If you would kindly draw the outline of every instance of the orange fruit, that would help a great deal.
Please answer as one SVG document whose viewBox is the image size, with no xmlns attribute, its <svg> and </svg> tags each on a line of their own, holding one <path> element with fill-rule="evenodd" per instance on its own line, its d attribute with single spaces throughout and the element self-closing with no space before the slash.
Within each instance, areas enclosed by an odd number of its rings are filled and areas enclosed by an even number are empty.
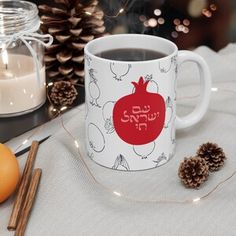
<svg viewBox="0 0 236 236">
<path fill-rule="evenodd" d="M 20 172 L 18 162 L 15 156 L 9 148 L 5 145 L 0 143 L 0 203 L 6 200 L 15 190 L 19 181 L 20 177 Z"/>
</svg>

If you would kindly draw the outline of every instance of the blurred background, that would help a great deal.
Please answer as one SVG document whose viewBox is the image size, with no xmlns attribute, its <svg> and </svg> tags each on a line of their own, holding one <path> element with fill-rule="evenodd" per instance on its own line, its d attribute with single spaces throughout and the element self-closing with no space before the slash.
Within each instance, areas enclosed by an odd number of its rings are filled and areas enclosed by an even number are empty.
<svg viewBox="0 0 236 236">
<path fill-rule="evenodd" d="M 210 0 L 133 0 L 127 1 L 123 0 L 119 1 L 115 0 L 102 0 L 101 5 L 104 11 L 114 15 L 118 8 L 124 8 L 124 13 L 116 19 L 112 19 L 106 18 L 108 31 L 116 33 L 126 32 L 151 34 L 161 36 L 169 39 L 175 42 L 180 49 L 185 49 L 194 48 L 200 45 L 207 45 L 217 51 L 229 43 L 236 41 L 236 0 L 218 0 L 214 1 Z"/>
<path fill-rule="evenodd" d="M 170 39 L 176 43 L 180 49 L 191 49 L 201 45 L 206 45 L 216 51 L 220 50 L 230 42 L 236 42 L 236 0 L 99 0 L 99 4 L 105 15 L 105 24 L 108 32 L 113 34 L 122 33 L 138 33 L 155 35 Z M 49 0 L 32 1 L 38 4 L 43 3 L 49 3 Z M 80 0 L 83 1 L 90 1 L 88 0 Z"/>
</svg>

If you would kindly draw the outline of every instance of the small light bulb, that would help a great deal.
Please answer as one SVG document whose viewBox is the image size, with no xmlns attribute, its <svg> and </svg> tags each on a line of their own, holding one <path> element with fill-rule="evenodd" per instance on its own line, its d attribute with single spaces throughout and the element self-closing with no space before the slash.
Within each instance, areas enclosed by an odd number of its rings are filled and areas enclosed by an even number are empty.
<svg viewBox="0 0 236 236">
<path fill-rule="evenodd" d="M 118 191 L 113 191 L 113 195 L 114 194 L 119 197 L 121 197 L 121 193 L 117 192 Z"/>
<path fill-rule="evenodd" d="M 160 16 L 162 13 L 160 9 L 156 9 L 155 8 L 154 13 L 156 16 Z"/>
<path fill-rule="evenodd" d="M 148 21 L 148 25 L 151 27 L 156 27 L 158 23 L 156 19 L 152 18 L 151 17 Z"/>
<path fill-rule="evenodd" d="M 49 87 L 53 85 L 53 82 L 50 82 L 46 85 Z"/>
<path fill-rule="evenodd" d="M 28 141 L 28 139 L 27 139 L 23 141 L 22 144 L 25 145 Z"/>
<path fill-rule="evenodd" d="M 63 111 L 67 109 L 66 105 L 65 107 L 64 105 L 61 109 L 60 107 L 60 111 Z"/>
<path fill-rule="evenodd" d="M 76 148 L 79 148 L 79 142 L 78 144 L 77 140 L 74 141 Z"/>
<path fill-rule="evenodd" d="M 140 15 L 139 18 L 140 21 L 143 22 L 146 20 L 146 16 L 144 15 Z"/>
<path fill-rule="evenodd" d="M 173 23 L 177 26 L 178 25 L 182 22 L 177 18 L 175 19 L 174 19 Z"/>
<path fill-rule="evenodd" d="M 192 200 L 194 202 L 199 202 L 200 200 L 200 198 L 198 197 Z"/>
<path fill-rule="evenodd" d="M 6 46 L 4 43 L 2 51 L 2 58 L 3 64 L 7 66 L 8 64 L 8 53 L 5 47 Z"/>
<path fill-rule="evenodd" d="M 212 11 L 216 11 L 217 10 L 217 6 L 215 4 L 211 4 L 210 7 Z"/>
<path fill-rule="evenodd" d="M 122 7 L 119 11 L 119 13 L 123 13 L 124 11 L 124 9 Z"/>
<path fill-rule="evenodd" d="M 158 18 L 157 22 L 162 25 L 163 24 L 165 23 L 165 19 L 161 17 L 159 18 Z"/>
<path fill-rule="evenodd" d="M 210 91 L 217 92 L 218 90 L 218 88 L 214 87 L 210 89 L 212 90 Z"/>
<path fill-rule="evenodd" d="M 91 16 L 93 14 L 90 12 L 85 11 L 87 12 L 84 13 Z"/>
</svg>

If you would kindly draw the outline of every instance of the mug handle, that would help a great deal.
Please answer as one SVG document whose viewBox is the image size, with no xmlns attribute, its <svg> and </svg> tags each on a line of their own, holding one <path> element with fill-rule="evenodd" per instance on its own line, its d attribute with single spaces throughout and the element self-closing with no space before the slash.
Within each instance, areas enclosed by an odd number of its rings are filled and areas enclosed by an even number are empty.
<svg viewBox="0 0 236 236">
<path fill-rule="evenodd" d="M 202 57 L 197 54 L 190 51 L 184 50 L 182 50 L 178 52 L 178 68 L 183 63 L 189 61 L 196 63 L 198 67 L 200 74 L 200 95 L 201 101 L 198 103 L 193 112 L 184 117 L 176 117 L 176 129 L 181 129 L 189 127 L 195 124 L 201 120 L 207 111 L 210 100 L 211 90 L 211 77 L 209 69 L 206 62 L 205 61 Z"/>
</svg>

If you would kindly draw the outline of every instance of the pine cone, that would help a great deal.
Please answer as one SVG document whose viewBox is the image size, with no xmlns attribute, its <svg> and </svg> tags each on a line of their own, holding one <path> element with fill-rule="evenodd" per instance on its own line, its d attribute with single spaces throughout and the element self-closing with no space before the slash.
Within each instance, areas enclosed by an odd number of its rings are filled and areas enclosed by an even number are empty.
<svg viewBox="0 0 236 236">
<path fill-rule="evenodd" d="M 57 81 L 59 82 L 54 82 L 54 83 L 49 95 L 51 100 L 55 106 L 65 106 L 72 105 L 78 94 L 77 91 L 72 83 L 68 81 Z"/>
<path fill-rule="evenodd" d="M 199 148 L 197 152 L 197 155 L 202 158 L 205 159 L 206 162 L 209 167 L 210 172 L 219 170 L 224 164 L 225 159 L 226 159 L 225 153 L 224 153 L 222 148 L 217 145 L 216 143 L 212 143 L 208 142 L 209 143 L 202 144 Z"/>
<path fill-rule="evenodd" d="M 182 182 L 186 187 L 193 188 L 198 188 L 202 183 L 206 181 L 209 174 L 209 170 L 205 160 L 199 157 L 192 157 L 188 158 L 185 158 L 183 162 L 180 165 L 178 172 L 178 174 Z"/>
<path fill-rule="evenodd" d="M 97 8 L 98 2 L 97 0 L 53 0 L 50 5 L 40 5 L 39 10 L 41 14 L 41 21 L 43 22 L 41 29 L 44 33 L 48 33 L 52 35 L 54 39 L 54 41 L 52 45 L 46 49 L 45 56 L 47 75 L 50 80 L 69 80 L 75 82 L 84 83 L 84 48 L 87 42 L 91 41 L 93 39 L 103 35 L 105 30 L 103 18 L 104 14 L 102 11 Z"/>
</svg>

